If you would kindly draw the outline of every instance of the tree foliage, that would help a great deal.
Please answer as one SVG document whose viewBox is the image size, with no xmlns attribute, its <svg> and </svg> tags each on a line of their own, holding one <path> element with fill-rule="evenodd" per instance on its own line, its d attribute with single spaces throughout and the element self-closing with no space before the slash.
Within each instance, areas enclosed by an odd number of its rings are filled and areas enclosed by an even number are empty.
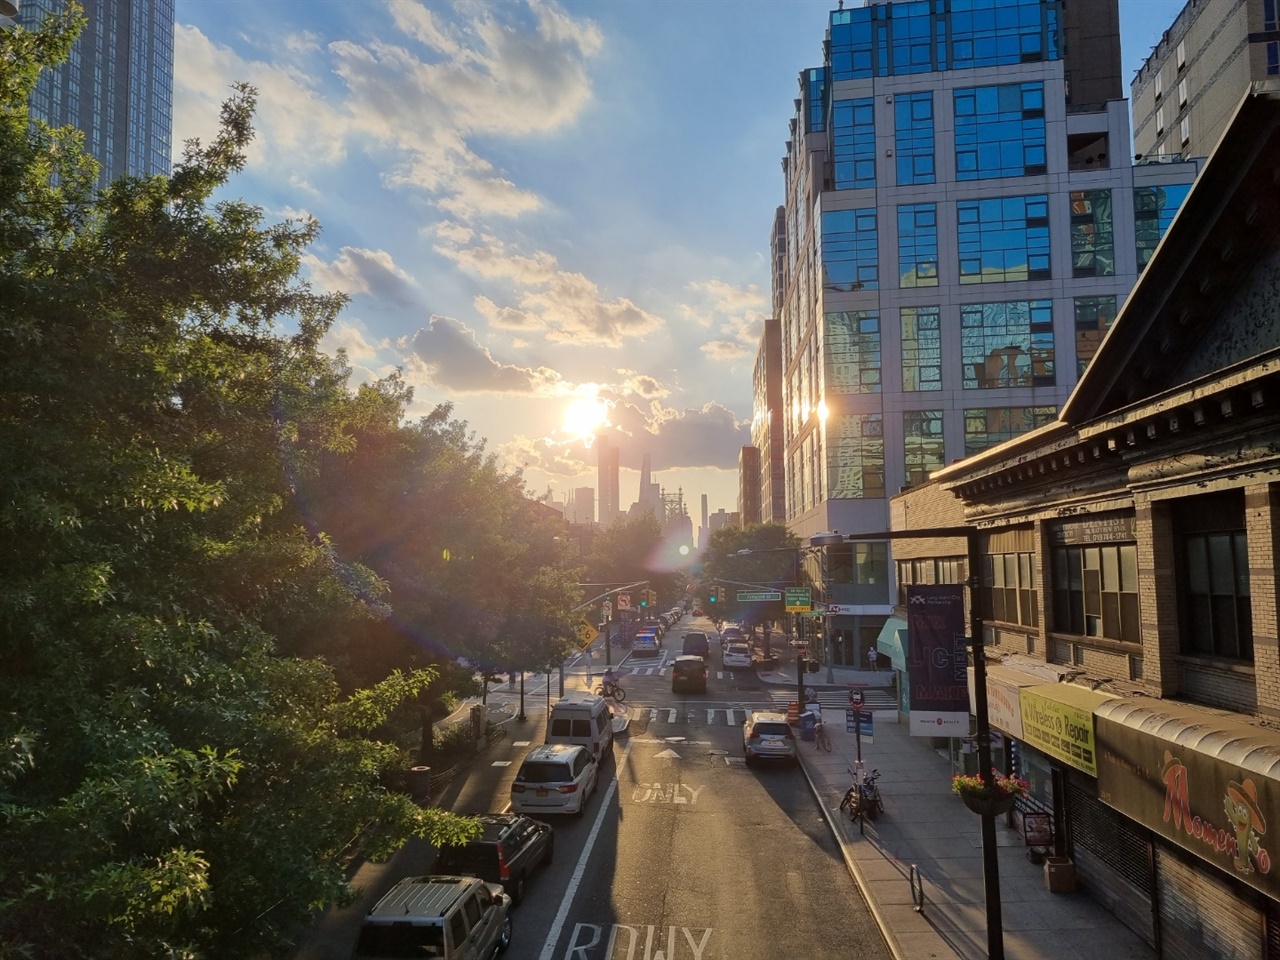
<svg viewBox="0 0 1280 960">
<path fill-rule="evenodd" d="M 788 586 L 806 586 L 811 582 L 804 568 L 801 540 L 782 524 L 767 523 L 741 527 L 723 527 L 713 532 L 704 555 L 696 588 L 700 597 L 707 597 L 708 589 L 719 580 L 725 589 L 725 600 L 717 604 L 716 615 L 722 619 L 745 620 L 752 623 L 781 617 L 786 609 L 781 601 L 739 603 L 736 599 L 737 591 L 751 586 L 784 590 Z"/>
<path fill-rule="evenodd" d="M 237 86 L 223 107 L 221 131 L 209 144 L 190 142 L 170 177 L 120 180 L 101 193 L 78 132 L 30 124 L 26 102 L 40 71 L 65 58 L 79 27 L 75 10 L 35 30 L 0 31 L 0 447 L 0 756 L 0 958 L 249 957 L 271 953 L 311 910 L 349 898 L 343 868 L 351 855 L 385 856 L 411 836 L 457 840 L 474 828 L 469 820 L 419 806 L 384 785 L 408 760 L 387 731 L 404 704 L 420 701 L 458 657 L 525 656 L 516 636 L 543 661 L 567 631 L 577 575 L 553 548 L 552 521 L 531 511 L 517 475 L 504 473 L 444 407 L 415 423 L 402 422 L 411 394 L 397 376 L 350 392 L 347 364 L 317 346 L 345 303 L 342 296 L 317 293 L 298 277 L 301 257 L 320 229 L 309 218 L 270 224 L 259 207 L 221 195 L 244 163 L 256 94 Z"/>
</svg>

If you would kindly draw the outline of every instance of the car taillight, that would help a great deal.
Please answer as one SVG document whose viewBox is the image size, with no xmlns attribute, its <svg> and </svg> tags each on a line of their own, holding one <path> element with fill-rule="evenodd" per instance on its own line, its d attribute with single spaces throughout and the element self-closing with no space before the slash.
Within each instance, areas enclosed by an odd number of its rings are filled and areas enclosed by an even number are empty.
<svg viewBox="0 0 1280 960">
<path fill-rule="evenodd" d="M 578 784 L 574 783 L 574 784 L 563 785 L 558 788 L 558 792 L 562 794 L 572 794 L 578 790 Z"/>
<path fill-rule="evenodd" d="M 518 784 L 513 784 L 511 788 L 511 793 L 522 793 L 526 791 L 526 787 L 522 785 Z"/>
<path fill-rule="evenodd" d="M 500 880 L 510 880 L 510 871 L 505 856 L 505 852 L 501 844 L 497 844 L 497 849 L 499 873 Z"/>
</svg>

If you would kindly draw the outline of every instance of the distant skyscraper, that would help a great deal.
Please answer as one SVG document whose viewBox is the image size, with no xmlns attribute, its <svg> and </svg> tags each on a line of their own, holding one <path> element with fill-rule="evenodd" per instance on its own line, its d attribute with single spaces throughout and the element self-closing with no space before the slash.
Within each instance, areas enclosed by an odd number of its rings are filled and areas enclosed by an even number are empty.
<svg viewBox="0 0 1280 960">
<path fill-rule="evenodd" d="M 579 487 L 573 489 L 568 514 L 570 523 L 581 524 L 593 524 L 595 519 L 594 500 L 594 490 L 590 487 Z"/>
<path fill-rule="evenodd" d="M 80 0 L 88 22 L 64 64 L 42 75 L 29 103 L 34 117 L 56 126 L 72 125 L 85 133 L 85 147 L 101 164 L 101 186 L 123 175 L 144 176 L 169 173 L 171 158 L 174 51 L 174 0 Z M 27 27 L 37 26 L 46 15 L 63 9 L 64 0 L 21 0 L 17 23 Z"/>
<path fill-rule="evenodd" d="M 699 530 L 699 536 L 698 545 L 699 549 L 705 549 L 708 544 L 709 539 L 708 516 L 708 494 L 701 494 L 701 522 Z"/>
<path fill-rule="evenodd" d="M 608 526 L 615 522 L 619 514 L 619 450 L 603 436 L 598 436 L 596 441 L 598 464 L 598 479 L 597 488 L 599 504 L 599 521 L 602 526 Z"/>
<path fill-rule="evenodd" d="M 661 494 L 659 484 L 652 482 L 651 471 L 651 454 L 645 453 L 642 457 L 642 464 L 637 501 L 642 507 L 652 507 L 656 514 L 661 503 Z"/>
<path fill-rule="evenodd" d="M 760 448 L 753 446 L 744 446 L 740 449 L 739 464 L 739 478 L 738 511 L 743 527 L 761 523 L 762 457 Z"/>
</svg>

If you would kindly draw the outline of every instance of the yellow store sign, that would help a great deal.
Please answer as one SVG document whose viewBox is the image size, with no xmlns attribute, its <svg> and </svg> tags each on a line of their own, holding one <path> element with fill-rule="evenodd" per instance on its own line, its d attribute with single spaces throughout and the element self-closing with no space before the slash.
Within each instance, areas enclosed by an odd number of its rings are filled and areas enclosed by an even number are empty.
<svg viewBox="0 0 1280 960">
<path fill-rule="evenodd" d="M 1096 740 L 1093 711 L 1098 704 L 1115 698 L 1066 683 L 1056 683 L 1021 688 L 1019 695 L 1024 741 L 1048 755 L 1061 760 L 1093 776 L 1097 776 Z"/>
</svg>

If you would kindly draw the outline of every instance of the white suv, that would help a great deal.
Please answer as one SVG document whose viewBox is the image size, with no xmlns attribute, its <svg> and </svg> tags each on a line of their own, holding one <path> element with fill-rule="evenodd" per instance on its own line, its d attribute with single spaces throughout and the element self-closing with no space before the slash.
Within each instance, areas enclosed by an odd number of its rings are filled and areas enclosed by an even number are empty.
<svg viewBox="0 0 1280 960">
<path fill-rule="evenodd" d="M 753 662 L 750 648 L 748 644 L 739 642 L 730 642 L 725 645 L 722 654 L 722 661 L 724 668 L 729 669 L 733 668 L 742 669 L 750 669 Z"/>
<path fill-rule="evenodd" d="M 511 787 L 511 807 L 514 812 L 529 814 L 563 813 L 580 814 L 584 811 L 588 799 L 598 784 L 598 763 L 584 746 L 563 744 L 546 744 L 534 748 L 526 756 Z"/>
<path fill-rule="evenodd" d="M 743 748 L 747 765 L 762 759 L 778 760 L 799 763 L 795 738 L 785 715 L 777 712 L 755 711 L 748 715 L 743 727 Z"/>
<path fill-rule="evenodd" d="M 444 960 L 488 960 L 506 951 L 512 936 L 511 900 L 501 887 L 473 877 L 457 876 L 416 876 L 403 879 L 378 901 L 365 918 L 352 956 L 354 960 L 390 960 L 407 957 L 432 957 Z"/>
</svg>

